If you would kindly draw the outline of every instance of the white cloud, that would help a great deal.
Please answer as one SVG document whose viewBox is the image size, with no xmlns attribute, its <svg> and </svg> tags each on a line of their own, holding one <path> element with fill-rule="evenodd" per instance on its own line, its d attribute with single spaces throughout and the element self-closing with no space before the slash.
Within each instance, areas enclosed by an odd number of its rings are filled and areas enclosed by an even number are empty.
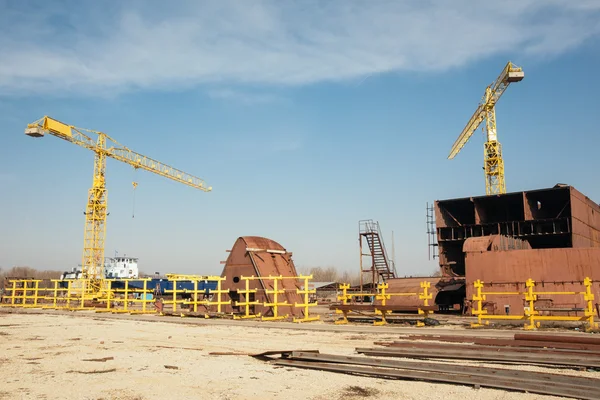
<svg viewBox="0 0 600 400">
<path fill-rule="evenodd" d="M 121 2 L 88 2 L 66 1 L 62 9 L 53 2 L 43 2 L 30 9 L 16 1 L 11 7 L 5 5 L 0 19 L 0 91 L 11 95 L 46 92 L 95 94 L 120 92 L 138 88 L 166 90 L 183 89 L 204 84 L 233 86 L 240 84 L 303 85 L 327 81 L 360 80 L 371 74 L 395 71 L 442 71 L 495 55 L 505 55 L 513 61 L 522 56 L 553 56 L 575 47 L 600 32 L 600 2 L 590 0 L 572 1 L 566 0 L 481 2 L 473 0 L 362 1 L 358 0 L 320 1 L 191 1 L 165 2 L 148 0 Z"/>
<path fill-rule="evenodd" d="M 280 102 L 284 100 L 284 98 L 268 93 L 262 93 L 229 89 L 212 89 L 208 91 L 208 96 L 214 99 L 230 100 L 250 105 L 255 104 L 263 104 L 267 103 Z"/>
</svg>

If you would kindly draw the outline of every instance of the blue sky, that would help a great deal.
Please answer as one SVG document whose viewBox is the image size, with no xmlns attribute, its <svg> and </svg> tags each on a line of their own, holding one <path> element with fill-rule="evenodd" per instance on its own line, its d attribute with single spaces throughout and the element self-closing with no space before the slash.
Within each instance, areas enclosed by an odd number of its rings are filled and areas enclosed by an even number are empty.
<svg viewBox="0 0 600 400">
<path fill-rule="evenodd" d="M 498 137 L 503 146 L 508 192 L 549 187 L 559 182 L 570 184 L 596 201 L 600 201 L 595 167 L 600 140 L 597 131 L 600 54 L 600 1 L 512 1 L 484 4 L 472 1 L 379 1 L 289 2 L 179 1 L 167 8 L 164 2 L 57 2 L 0 0 L 0 235 L 0 267 L 27 265 L 38 268 L 68 269 L 81 261 L 85 200 L 92 179 L 93 153 L 51 136 L 35 140 L 22 134 L 26 124 L 46 115 L 80 127 L 103 131 L 128 147 L 205 179 L 214 191 L 206 193 L 130 167 L 110 159 L 107 167 L 109 212 L 105 253 L 112 255 L 115 250 L 140 257 L 140 268 L 147 272 L 218 273 L 230 247 L 239 235 L 257 235 L 272 238 L 294 253 L 297 267 L 333 266 L 354 272 L 358 267 L 358 219 L 380 220 L 389 250 L 393 233 L 400 274 L 416 275 L 432 273 L 437 263 L 426 258 L 425 203 L 440 199 L 484 194 L 483 133 L 479 130 L 454 161 L 445 159 L 452 145 L 477 106 L 486 86 L 492 82 L 509 60 L 524 68 L 525 80 L 510 86 L 497 106 Z M 132 214 L 134 178 L 138 183 L 134 219 Z"/>
</svg>

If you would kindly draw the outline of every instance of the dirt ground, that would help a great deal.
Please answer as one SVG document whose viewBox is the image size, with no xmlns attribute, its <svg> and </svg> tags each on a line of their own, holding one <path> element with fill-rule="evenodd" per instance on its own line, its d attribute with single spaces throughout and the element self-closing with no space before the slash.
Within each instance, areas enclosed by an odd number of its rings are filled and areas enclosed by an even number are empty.
<svg viewBox="0 0 600 400">
<path fill-rule="evenodd" d="M 313 399 L 317 400 L 358 399 L 456 399 L 509 400 L 550 399 L 554 397 L 471 387 L 410 381 L 388 380 L 275 366 L 245 355 L 209 355 L 210 352 L 236 352 L 255 353 L 270 350 L 285 350 L 314 349 L 327 353 L 353 355 L 355 347 L 368 347 L 378 340 L 392 340 L 405 333 L 413 333 L 418 328 L 355 326 L 336 326 L 320 322 L 303 325 L 261 322 L 203 320 L 187 318 L 148 316 L 141 317 L 102 315 L 89 312 L 63 313 L 47 313 L 27 311 L 7 312 L 0 310 L 0 399 L 125 399 L 130 400 L 169 399 Z M 564 370 L 554 370 L 553 372 L 600 378 L 600 373 Z M 547 370 L 541 367 L 520 367 L 532 370 Z M 424 328 L 431 332 L 438 328 Z M 508 336 L 508 332 L 496 336 Z"/>
</svg>

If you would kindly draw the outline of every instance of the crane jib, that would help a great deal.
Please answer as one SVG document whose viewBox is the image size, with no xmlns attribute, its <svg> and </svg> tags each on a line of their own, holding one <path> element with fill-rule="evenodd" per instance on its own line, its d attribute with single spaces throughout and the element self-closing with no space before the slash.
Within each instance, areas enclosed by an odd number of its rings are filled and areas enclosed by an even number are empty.
<svg viewBox="0 0 600 400">
<path fill-rule="evenodd" d="M 510 83 L 521 81 L 525 77 L 522 68 L 516 66 L 509 61 L 503 69 L 501 73 L 495 81 L 490 85 L 486 87 L 485 94 L 477 109 L 463 130 L 454 143 L 449 154 L 448 159 L 454 158 L 467 143 L 475 131 L 484 120 L 486 121 L 485 130 L 487 134 L 487 140 L 484 146 L 484 166 L 486 182 L 486 195 L 506 193 L 504 173 L 504 164 L 502 154 L 502 149 L 497 137 L 495 110 L 495 105 Z"/>
<path fill-rule="evenodd" d="M 88 200 L 85 213 L 84 247 L 82 261 L 82 276 L 90 281 L 85 287 L 86 293 L 98 296 L 105 294 L 104 255 L 105 230 L 107 213 L 107 195 L 105 174 L 106 168 L 106 158 L 110 157 L 130 165 L 136 168 L 141 168 L 153 173 L 207 192 L 212 190 L 212 187 L 207 187 L 202 179 L 186 173 L 143 155 L 131 151 L 104 133 L 81 128 L 77 128 L 46 116 L 26 126 L 25 134 L 32 137 L 43 137 L 46 133 L 62 139 L 95 152 L 93 184 L 88 193 Z M 107 147 L 107 143 L 112 143 L 119 147 Z M 92 139 L 92 135 L 97 135 L 96 140 Z"/>
</svg>

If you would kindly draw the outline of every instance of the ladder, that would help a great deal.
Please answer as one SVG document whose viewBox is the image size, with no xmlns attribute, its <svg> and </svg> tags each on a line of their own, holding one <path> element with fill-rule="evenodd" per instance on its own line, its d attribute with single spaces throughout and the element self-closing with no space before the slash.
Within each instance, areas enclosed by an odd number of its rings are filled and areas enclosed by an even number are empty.
<svg viewBox="0 0 600 400">
<path fill-rule="evenodd" d="M 397 275 L 394 261 L 389 259 L 384 243 L 379 224 L 377 221 L 369 220 L 361 220 L 359 223 L 359 238 L 362 244 L 364 239 L 370 252 L 371 262 L 371 269 L 367 270 L 363 270 L 363 272 L 374 272 L 380 276 L 385 281 L 392 278 L 396 278 Z"/>
</svg>

